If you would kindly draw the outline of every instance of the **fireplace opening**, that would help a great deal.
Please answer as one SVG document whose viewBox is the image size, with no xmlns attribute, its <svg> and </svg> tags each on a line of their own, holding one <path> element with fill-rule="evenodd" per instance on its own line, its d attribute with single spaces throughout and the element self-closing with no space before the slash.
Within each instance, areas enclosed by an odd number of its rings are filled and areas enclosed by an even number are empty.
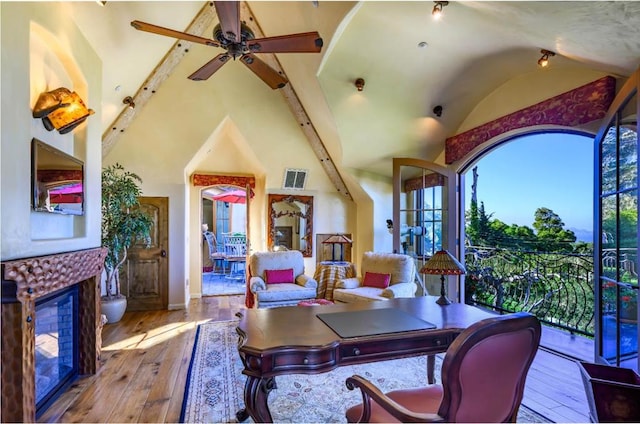
<svg viewBox="0 0 640 424">
<path fill-rule="evenodd" d="M 36 417 L 46 410 L 78 376 L 79 334 L 78 315 L 79 317 L 78 286 L 74 285 L 63 290 L 58 291 L 37 301 L 35 311 L 35 373 Z"/>
</svg>

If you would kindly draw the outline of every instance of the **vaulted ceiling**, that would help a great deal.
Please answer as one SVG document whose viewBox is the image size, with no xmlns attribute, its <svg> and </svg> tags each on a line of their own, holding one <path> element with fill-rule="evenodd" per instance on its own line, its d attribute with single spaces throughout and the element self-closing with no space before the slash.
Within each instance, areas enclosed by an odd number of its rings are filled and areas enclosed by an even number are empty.
<svg viewBox="0 0 640 424">
<path fill-rule="evenodd" d="M 543 48 L 556 52 L 549 69 L 584 69 L 628 77 L 640 64 L 640 2 L 575 1 L 511 2 L 468 1 L 450 2 L 441 21 L 434 21 L 431 15 L 432 1 L 299 2 L 289 1 L 276 2 L 250 1 L 249 6 L 266 36 L 271 36 L 318 30 L 324 40 L 322 54 L 279 54 L 278 58 L 324 143 L 331 152 L 339 152 L 342 166 L 388 175 L 392 157 L 410 157 L 435 158 L 442 149 L 445 138 L 456 133 L 467 116 L 480 101 L 509 80 L 528 73 L 545 72 L 536 63 Z M 123 109 L 122 98 L 136 92 L 175 42 L 172 38 L 137 31 L 130 26 L 130 21 L 139 20 L 182 31 L 186 29 L 205 2 L 108 1 L 103 8 L 93 2 L 70 2 L 64 4 L 103 61 L 102 127 L 107 130 Z M 187 58 L 194 63 L 203 64 L 222 51 L 216 48 L 193 44 Z M 239 82 L 257 77 L 238 63 L 229 63 L 220 72 L 236 73 Z M 364 92 L 357 92 L 353 83 L 358 76 L 365 79 Z M 199 84 L 206 91 L 208 82 L 195 82 L 184 78 L 184 84 Z M 432 111 L 437 104 L 443 107 L 442 117 L 436 117 Z"/>
</svg>

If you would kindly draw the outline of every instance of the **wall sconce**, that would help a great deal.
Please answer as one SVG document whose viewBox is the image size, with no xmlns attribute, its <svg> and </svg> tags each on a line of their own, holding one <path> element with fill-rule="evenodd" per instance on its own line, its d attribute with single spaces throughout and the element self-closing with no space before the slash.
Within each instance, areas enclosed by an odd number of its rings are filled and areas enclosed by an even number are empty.
<svg viewBox="0 0 640 424">
<path fill-rule="evenodd" d="M 355 85 L 358 91 L 363 91 L 365 83 L 364 79 L 362 78 L 357 78 L 355 81 Z"/>
<path fill-rule="evenodd" d="M 449 1 L 434 1 L 435 4 L 432 11 L 432 15 L 435 20 L 438 20 L 442 18 L 443 14 L 443 8 L 449 4 Z"/>
<path fill-rule="evenodd" d="M 555 53 L 551 51 L 544 49 L 541 50 L 542 55 L 538 62 L 537 62 L 540 67 L 547 67 L 549 63 L 549 57 L 551 56 L 555 56 Z"/>
<path fill-rule="evenodd" d="M 123 104 L 127 104 L 130 109 L 135 109 L 135 103 L 132 97 L 130 96 L 126 96 L 123 100 Z"/>
<path fill-rule="evenodd" d="M 33 117 L 42 119 L 44 127 L 49 131 L 55 129 L 61 134 L 65 134 L 72 131 L 88 117 L 94 113 L 93 109 L 88 109 L 77 93 L 73 92 L 66 88 L 61 87 L 51 91 L 41 93 L 38 98 L 32 112 Z"/>
</svg>

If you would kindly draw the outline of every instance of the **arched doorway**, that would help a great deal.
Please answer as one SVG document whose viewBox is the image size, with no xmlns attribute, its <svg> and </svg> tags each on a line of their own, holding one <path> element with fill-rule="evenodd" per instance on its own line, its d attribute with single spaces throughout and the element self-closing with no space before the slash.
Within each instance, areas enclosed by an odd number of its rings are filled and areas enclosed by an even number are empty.
<svg viewBox="0 0 640 424">
<path fill-rule="evenodd" d="M 203 237 L 202 262 L 202 296 L 245 294 L 245 269 L 247 246 L 248 212 L 247 203 L 247 190 L 236 186 L 220 184 L 201 189 L 201 221 Z"/>
<path fill-rule="evenodd" d="M 548 327 L 560 333 L 585 336 L 576 351 L 568 352 L 560 336 L 558 344 L 547 344 L 549 348 L 586 360 L 593 360 L 593 338 L 595 334 L 593 240 L 593 134 L 573 131 L 548 131 L 521 134 L 497 141 L 468 160 L 460 172 L 462 186 L 460 204 L 464 205 L 461 226 L 461 239 L 467 271 L 464 281 L 465 302 L 504 312 L 525 311 L 533 313 Z"/>
</svg>

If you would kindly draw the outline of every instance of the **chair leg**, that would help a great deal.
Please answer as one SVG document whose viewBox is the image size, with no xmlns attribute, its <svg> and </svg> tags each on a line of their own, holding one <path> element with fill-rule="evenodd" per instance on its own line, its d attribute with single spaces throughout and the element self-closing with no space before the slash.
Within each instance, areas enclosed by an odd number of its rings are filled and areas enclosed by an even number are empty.
<svg viewBox="0 0 640 424">
<path fill-rule="evenodd" d="M 435 355 L 432 354 L 427 356 L 427 376 L 428 384 L 435 384 Z"/>
</svg>

